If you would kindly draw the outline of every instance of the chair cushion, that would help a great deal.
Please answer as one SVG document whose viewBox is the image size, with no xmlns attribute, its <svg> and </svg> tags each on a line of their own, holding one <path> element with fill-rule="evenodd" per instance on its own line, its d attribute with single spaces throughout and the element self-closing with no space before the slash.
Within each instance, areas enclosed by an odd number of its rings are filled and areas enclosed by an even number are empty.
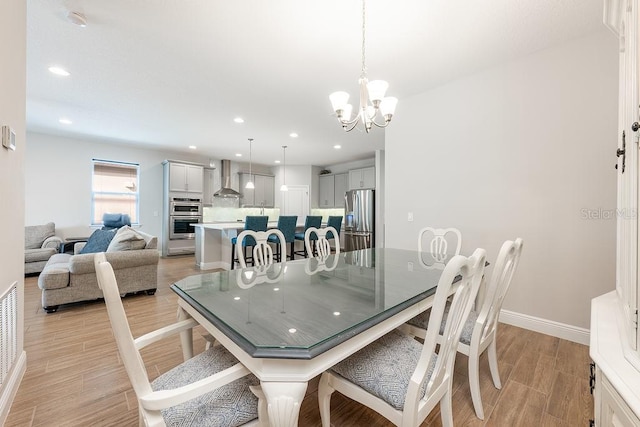
<svg viewBox="0 0 640 427">
<path fill-rule="evenodd" d="M 113 238 L 108 245 L 106 252 L 113 252 L 144 249 L 147 244 L 143 236 L 138 233 L 130 227 L 125 225 L 117 230 Z"/>
<path fill-rule="evenodd" d="M 343 377 L 373 395 L 383 400 L 399 411 L 403 409 L 410 380 L 418 363 L 423 345 L 411 337 L 394 330 L 375 341 L 333 367 L 331 371 Z M 420 398 L 424 397 L 429 380 L 437 360 L 435 352 L 430 361 L 426 379 L 421 389 Z"/>
<path fill-rule="evenodd" d="M 233 427 L 242 425 L 258 417 L 257 406 L 258 398 L 249 390 L 249 386 L 259 385 L 259 380 L 253 375 L 248 375 L 208 393 L 176 406 L 162 410 L 162 414 L 168 426 L 200 426 Z M 195 356 L 187 361 L 160 376 L 151 383 L 153 391 L 172 389 L 195 382 L 228 368 L 238 363 L 237 359 L 221 346 L 217 346 Z"/>
<path fill-rule="evenodd" d="M 57 253 L 57 250 L 53 248 L 38 248 L 36 249 L 25 249 L 25 262 L 30 263 L 28 262 L 32 262 L 47 261 L 53 255 Z"/>
<path fill-rule="evenodd" d="M 43 290 L 59 289 L 67 287 L 70 282 L 70 278 L 69 261 L 72 255 L 68 254 L 54 254 L 49 260 L 43 270 L 38 279 L 38 287 Z"/>
<path fill-rule="evenodd" d="M 460 342 L 467 345 L 470 345 L 473 332 L 479 313 L 476 311 L 471 311 L 463 327 L 460 339 Z M 430 310 L 427 310 L 412 319 L 407 323 L 425 330 L 428 328 L 430 312 Z M 448 301 L 445 308 L 439 333 L 442 335 L 445 327 L 448 314 L 450 308 L 450 304 Z"/>
<path fill-rule="evenodd" d="M 117 230 L 113 229 L 109 230 L 104 230 L 98 229 L 93 232 L 80 252 L 82 254 L 102 252 L 106 252 L 107 249 L 111 241 L 115 235 Z"/>
<path fill-rule="evenodd" d="M 33 249 L 40 248 L 46 238 L 50 237 L 55 235 L 55 225 L 52 221 L 44 225 L 28 226 L 25 227 L 25 249 Z"/>
</svg>

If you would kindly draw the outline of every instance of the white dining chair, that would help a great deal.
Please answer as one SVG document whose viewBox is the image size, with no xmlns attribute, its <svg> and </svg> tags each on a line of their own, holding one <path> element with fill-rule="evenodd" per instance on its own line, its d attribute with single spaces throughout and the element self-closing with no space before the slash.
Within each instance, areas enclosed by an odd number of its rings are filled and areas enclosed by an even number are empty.
<svg viewBox="0 0 640 427">
<path fill-rule="evenodd" d="M 335 238 L 340 235 L 334 227 L 329 226 L 322 228 L 310 227 L 306 229 L 304 236 L 305 248 L 307 253 L 316 257 L 325 258 L 331 255 L 331 248 L 329 240 L 326 236 L 329 234 Z M 340 245 L 338 241 L 335 245 L 335 253 L 337 256 L 340 252 Z M 311 235 L 313 232 L 317 236 L 314 240 Z"/>
<path fill-rule="evenodd" d="M 428 253 L 433 260 L 434 268 L 442 268 L 448 257 L 460 254 L 462 238 L 461 232 L 455 228 L 442 228 L 424 227 L 418 232 L 418 251 L 421 253 Z M 430 267 L 425 262 L 425 267 Z M 429 244 L 424 245 L 425 241 Z M 452 244 L 452 248 L 448 247 Z"/>
<path fill-rule="evenodd" d="M 246 237 L 253 237 L 256 242 L 252 249 L 252 253 L 253 265 L 258 266 L 265 266 L 270 265 L 276 262 L 276 257 L 269 243 L 279 245 L 279 253 L 286 253 L 286 243 L 284 235 L 279 229 L 272 229 L 265 231 L 243 230 L 237 237 L 237 242 L 243 242 Z M 242 269 L 247 267 L 246 263 L 243 244 L 235 244 L 236 257 Z M 268 239 L 272 235 L 278 236 L 278 243 L 269 242 Z M 286 256 L 284 260 L 286 263 Z"/>
<path fill-rule="evenodd" d="M 336 391 L 371 408 L 398 426 L 416 427 L 421 424 L 436 405 L 440 403 L 442 425 L 449 427 L 453 426 L 452 399 L 453 371 L 457 344 L 466 318 L 471 309 L 480 281 L 477 277 L 483 275 L 485 263 L 485 251 L 478 248 L 470 258 L 458 255 L 451 259 L 443 271 L 438 283 L 432 308 L 432 316 L 440 325 L 448 297 L 453 293 L 444 333 L 447 338 L 443 340 L 436 354 L 438 327 L 429 329 L 423 344 L 396 329 L 361 349 L 322 374 L 319 385 L 318 394 L 322 426 L 330 427 L 330 404 L 331 394 Z M 461 280 L 453 283 L 458 274 Z"/>
<path fill-rule="evenodd" d="M 110 322 L 122 361 L 137 398 L 139 410 L 139 422 L 141 426 L 162 426 L 169 425 L 192 426 L 212 425 L 234 427 L 267 425 L 266 401 L 259 385 L 259 380 L 230 353 L 221 346 L 203 352 L 162 374 L 150 383 L 140 351 L 144 347 L 174 334 L 193 328 L 197 323 L 192 319 L 183 320 L 134 339 L 123 306 L 114 272 L 103 253 L 96 253 L 94 261 L 98 284 L 103 293 Z"/>
<path fill-rule="evenodd" d="M 479 309 L 471 311 L 463 329 L 457 351 L 468 356 L 468 374 L 472 399 L 476 415 L 480 419 L 485 419 L 480 391 L 479 372 L 479 359 L 483 352 L 488 349 L 489 365 L 494 385 L 497 389 L 501 388 L 497 359 L 496 344 L 498 321 L 501 307 L 518 265 L 523 245 L 523 240 L 519 238 L 514 241 L 505 241 L 500 250 L 484 298 Z M 403 327 L 403 331 L 421 338 L 425 337 L 432 321 L 427 311 L 412 319 Z M 444 331 L 446 316 L 445 311 L 445 319 L 441 322 L 440 333 Z M 443 339 L 440 334 L 439 341 Z"/>
</svg>

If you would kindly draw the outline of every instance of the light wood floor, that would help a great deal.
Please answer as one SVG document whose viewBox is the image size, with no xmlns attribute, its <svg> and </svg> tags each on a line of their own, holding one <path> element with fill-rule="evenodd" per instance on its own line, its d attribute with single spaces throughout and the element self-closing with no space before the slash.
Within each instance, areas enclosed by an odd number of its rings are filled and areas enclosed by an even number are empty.
<svg viewBox="0 0 640 427">
<path fill-rule="evenodd" d="M 45 314 L 41 308 L 37 277 L 26 277 L 25 282 L 25 347 L 28 359 L 27 369 L 5 426 L 137 426 L 137 403 L 113 339 L 104 303 L 100 302 L 63 306 L 55 314 Z M 467 358 L 458 354 L 454 384 L 454 421 L 457 426 L 586 426 L 592 417 L 593 405 L 588 382 L 589 362 L 588 347 L 508 325 L 500 324 L 498 340 L 499 367 L 503 386 L 501 390 L 494 389 L 485 355 L 481 362 L 481 380 L 486 419 L 482 421 L 476 418 L 472 406 L 466 374 Z M 177 296 L 168 288 L 171 283 L 188 275 L 198 273 L 193 256 L 160 259 L 158 292 L 153 296 L 142 295 L 127 297 L 123 300 L 135 337 L 175 320 Z M 335 392 L 332 399 L 332 426 L 390 426 L 384 418 Z M 178 337 L 144 349 L 143 355 L 151 379 L 183 361 Z M 321 426 L 317 405 L 317 379 L 310 384 L 301 410 L 299 426 Z M 436 407 L 422 426 L 441 426 L 439 411 Z M 196 352 L 204 349 L 203 330 L 194 330 L 194 345 Z"/>
</svg>

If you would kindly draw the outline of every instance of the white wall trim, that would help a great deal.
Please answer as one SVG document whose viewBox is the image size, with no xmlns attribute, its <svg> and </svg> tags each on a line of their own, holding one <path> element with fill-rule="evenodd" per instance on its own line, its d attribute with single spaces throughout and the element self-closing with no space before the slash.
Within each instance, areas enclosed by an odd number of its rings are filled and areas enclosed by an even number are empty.
<svg viewBox="0 0 640 427">
<path fill-rule="evenodd" d="M 505 310 L 501 310 L 499 321 L 508 324 L 563 339 L 585 345 L 589 345 L 590 337 L 590 331 L 586 329 L 528 315 Z"/>
<path fill-rule="evenodd" d="M 27 361 L 26 352 L 23 350 L 16 360 L 11 374 L 7 378 L 7 380 L 3 386 L 2 392 L 0 394 L 0 425 L 4 425 L 9 413 L 12 404 L 26 370 Z"/>
</svg>

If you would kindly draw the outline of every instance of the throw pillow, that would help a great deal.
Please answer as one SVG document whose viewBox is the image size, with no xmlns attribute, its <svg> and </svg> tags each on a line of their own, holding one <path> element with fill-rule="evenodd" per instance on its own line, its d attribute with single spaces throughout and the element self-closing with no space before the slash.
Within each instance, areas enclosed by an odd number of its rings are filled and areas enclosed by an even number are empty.
<svg viewBox="0 0 640 427">
<path fill-rule="evenodd" d="M 120 251 L 144 249 L 146 245 L 145 238 L 128 226 L 123 226 L 118 230 L 113 239 L 108 246 L 106 252 L 113 252 Z"/>
<path fill-rule="evenodd" d="M 81 249 L 80 254 L 103 252 L 107 251 L 108 246 L 116 234 L 116 230 L 104 230 L 98 229 L 93 232 L 87 241 L 84 247 Z"/>
</svg>

